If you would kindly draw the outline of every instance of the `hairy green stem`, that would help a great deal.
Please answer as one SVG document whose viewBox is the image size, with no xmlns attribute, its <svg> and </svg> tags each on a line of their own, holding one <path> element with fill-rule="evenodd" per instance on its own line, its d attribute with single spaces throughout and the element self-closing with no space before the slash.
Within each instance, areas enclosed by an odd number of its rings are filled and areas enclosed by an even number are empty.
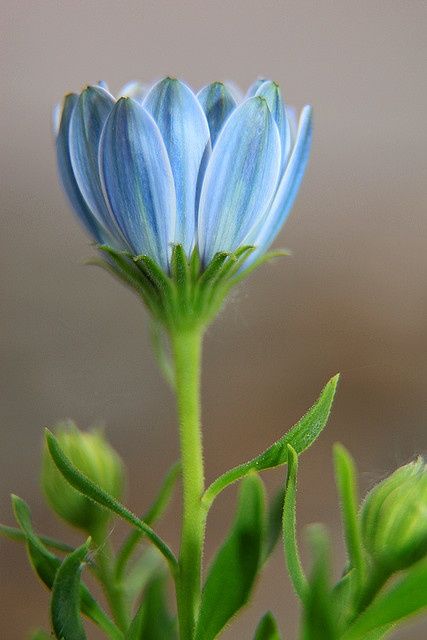
<svg viewBox="0 0 427 640">
<path fill-rule="evenodd" d="M 175 365 L 175 380 L 180 429 L 182 475 L 183 487 L 183 515 L 177 584 L 177 603 L 181 640 L 192 640 L 201 596 L 201 571 L 206 515 L 206 511 L 202 503 L 202 496 L 204 492 L 204 472 L 200 414 L 200 379 L 202 331 L 199 327 L 173 333 L 171 337 L 172 352 Z"/>
</svg>

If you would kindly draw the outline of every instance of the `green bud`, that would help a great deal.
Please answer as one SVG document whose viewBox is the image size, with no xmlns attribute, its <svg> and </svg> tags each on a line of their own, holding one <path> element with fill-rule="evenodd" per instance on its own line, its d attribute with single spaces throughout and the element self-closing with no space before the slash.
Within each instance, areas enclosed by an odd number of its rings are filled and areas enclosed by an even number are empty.
<svg viewBox="0 0 427 640">
<path fill-rule="evenodd" d="M 122 496 L 124 481 L 123 465 L 119 456 L 106 440 L 100 430 L 94 430 L 86 432 L 80 431 L 73 422 L 58 425 L 55 434 L 59 444 L 64 453 L 81 472 L 115 498 L 119 500 Z M 70 485 L 57 468 L 45 446 L 43 451 L 41 481 L 42 487 L 49 504 L 58 515 L 70 524 L 87 532 L 94 536 L 104 530 L 110 517 L 109 512 L 96 505 Z"/>
<path fill-rule="evenodd" d="M 427 554 L 427 467 L 422 457 L 417 460 L 400 468 L 370 491 L 363 504 L 361 512 L 362 534 L 365 547 L 376 564 L 386 571 L 391 572 L 407 568 Z"/>
</svg>

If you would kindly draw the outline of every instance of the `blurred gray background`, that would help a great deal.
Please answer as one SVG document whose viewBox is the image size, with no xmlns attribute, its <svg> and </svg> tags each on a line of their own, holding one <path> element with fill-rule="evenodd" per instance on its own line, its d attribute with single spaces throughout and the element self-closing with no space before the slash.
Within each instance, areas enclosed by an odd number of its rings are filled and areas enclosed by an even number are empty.
<svg viewBox="0 0 427 640">
<path fill-rule="evenodd" d="M 51 129 L 51 107 L 66 93 L 105 78 L 114 91 L 131 78 L 149 82 L 170 73 L 197 87 L 214 80 L 232 79 L 244 89 L 260 73 L 279 81 L 287 100 L 299 107 L 309 101 L 315 108 L 315 134 L 311 161 L 297 204 L 276 244 L 290 248 L 294 255 L 261 268 L 234 296 L 207 335 L 203 387 L 207 479 L 261 451 L 302 415 L 332 373 L 343 373 L 330 427 L 302 460 L 299 523 L 326 521 L 335 542 L 337 573 L 344 559 L 331 466 L 331 446 L 337 439 L 350 448 L 359 464 L 363 492 L 396 466 L 425 450 L 427 360 L 426 356 L 427 176 L 426 3 L 422 1 L 247 1 L 51 1 L 2 2 L 1 212 L 1 370 L 0 521 L 12 523 L 8 494 L 15 492 L 30 502 L 38 529 L 76 541 L 82 537 L 68 531 L 47 512 L 37 487 L 42 427 L 71 416 L 83 427 L 102 421 L 129 467 L 128 504 L 139 513 L 149 504 L 164 472 L 178 454 L 174 402 L 155 365 L 148 340 L 147 315 L 136 298 L 99 270 L 82 264 L 93 252 L 58 187 Z M 1 541 L 0 625 L 7 640 L 22 640 L 29 629 L 45 623 L 48 596 L 33 577 L 21 546 Z M 277 614 L 289 639 L 296 637 L 297 606 L 284 572 L 280 548 L 257 587 L 253 605 L 224 636 L 227 640 L 251 638 L 256 621 L 268 606 Z M 207 558 L 222 538 L 231 516 L 235 495 L 231 489 L 218 500 L 209 520 Z M 176 547 L 179 507 L 178 500 L 160 529 Z M 395 638 L 425 639 L 427 625 L 417 622 Z M 276 487 L 283 477 L 281 470 L 266 475 L 270 489 Z"/>
</svg>

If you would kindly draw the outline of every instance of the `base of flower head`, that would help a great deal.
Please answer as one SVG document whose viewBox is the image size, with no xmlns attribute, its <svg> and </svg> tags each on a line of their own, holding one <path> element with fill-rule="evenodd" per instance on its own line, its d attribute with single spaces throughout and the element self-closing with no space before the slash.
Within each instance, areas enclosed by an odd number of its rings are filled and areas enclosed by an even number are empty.
<svg viewBox="0 0 427 640">
<path fill-rule="evenodd" d="M 159 321 L 168 331 L 184 330 L 208 325 L 219 311 L 230 290 L 247 276 L 256 268 L 274 257 L 287 255 L 287 251 L 278 251 L 266 253 L 246 267 L 247 260 L 256 248 L 252 246 L 243 246 L 231 253 L 219 251 L 208 265 L 203 266 L 196 248 L 189 259 L 186 255 L 182 246 L 178 244 L 173 247 L 169 273 L 165 271 L 148 255 L 133 255 L 127 252 L 118 251 L 107 245 L 97 245 L 104 259 L 90 262 L 106 268 L 140 296 L 155 320 Z"/>
</svg>

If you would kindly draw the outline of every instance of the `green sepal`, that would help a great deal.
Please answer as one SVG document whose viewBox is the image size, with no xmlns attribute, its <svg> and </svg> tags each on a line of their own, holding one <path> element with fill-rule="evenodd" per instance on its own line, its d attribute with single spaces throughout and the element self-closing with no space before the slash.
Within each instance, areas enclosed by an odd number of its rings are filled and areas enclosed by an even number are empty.
<svg viewBox="0 0 427 640">
<path fill-rule="evenodd" d="M 262 561 L 265 530 L 264 497 L 263 483 L 256 474 L 251 474 L 243 481 L 239 494 L 237 512 L 231 531 L 211 564 L 202 593 L 201 606 L 196 628 L 195 640 L 213 640 L 230 620 L 247 602 L 250 596 Z"/>
<path fill-rule="evenodd" d="M 304 598 L 303 631 L 302 640 L 338 640 L 338 635 L 336 627 L 336 618 L 332 593 L 329 583 L 330 573 L 330 546 L 329 539 L 322 525 L 312 525 L 309 530 L 309 540 L 313 558 L 313 566 L 308 582 L 306 594 Z"/>
<path fill-rule="evenodd" d="M 354 622 L 342 636 L 342 640 L 364 640 L 370 633 L 380 633 L 382 638 L 395 624 L 407 619 L 427 609 L 427 560 L 422 560 L 405 573 L 401 579 L 387 590 L 380 593 L 368 607 L 358 616 Z"/>
<path fill-rule="evenodd" d="M 154 532 L 152 528 L 140 519 L 117 500 L 102 489 L 76 468 L 67 457 L 61 449 L 55 437 L 50 431 L 46 429 L 46 442 L 53 460 L 57 467 L 64 477 L 73 487 L 92 500 L 123 519 L 140 531 L 153 543 L 166 558 L 173 572 L 177 570 L 177 562 L 173 553 L 166 543 Z"/>
<path fill-rule="evenodd" d="M 135 256 L 125 251 L 118 251 L 107 245 L 99 245 L 98 249 L 106 260 L 91 260 L 92 264 L 105 267 L 140 296 L 156 320 L 161 322 L 168 331 L 186 329 L 209 324 L 218 312 L 230 290 L 253 271 L 257 266 L 284 252 L 272 252 L 262 256 L 248 267 L 243 268 L 246 260 L 256 248 L 252 246 L 242 246 L 231 252 L 218 252 L 207 266 L 202 264 L 196 247 L 188 258 L 181 244 L 177 243 L 172 249 L 169 271 L 164 271 L 153 259 L 146 255 Z"/>
<path fill-rule="evenodd" d="M 339 377 L 337 373 L 325 386 L 316 402 L 302 418 L 288 432 L 265 451 L 251 460 L 228 471 L 218 478 L 209 486 L 204 495 L 204 502 L 208 508 L 217 495 L 228 486 L 248 474 L 252 470 L 259 471 L 279 466 L 288 462 L 288 451 L 287 446 L 291 445 L 295 451 L 299 454 L 312 445 L 324 428 L 329 417 Z"/>
<path fill-rule="evenodd" d="M 254 640 L 281 640 L 281 636 L 275 618 L 271 612 L 267 612 L 261 619 L 259 623 L 255 633 Z"/>
<path fill-rule="evenodd" d="M 177 627 L 175 618 L 171 616 L 167 603 L 167 593 L 166 589 L 167 575 L 163 573 L 157 573 L 150 581 L 145 589 L 143 601 L 138 610 L 125 637 L 125 640 L 177 640 Z"/>
<path fill-rule="evenodd" d="M 57 573 L 63 561 L 47 550 L 42 541 L 34 532 L 32 526 L 30 510 L 28 506 L 22 499 L 17 496 L 12 495 L 12 503 L 15 516 L 18 523 L 22 531 L 26 538 L 28 554 L 32 565 L 36 573 L 42 582 L 51 590 L 53 586 Z M 107 633 L 107 636 L 113 640 L 122 640 L 122 634 L 93 597 L 85 585 L 81 583 L 81 611 L 85 615 Z"/>
<path fill-rule="evenodd" d="M 57 640 L 87 640 L 80 614 L 80 578 L 84 562 L 88 553 L 91 541 L 90 537 L 85 544 L 78 548 L 63 561 L 57 572 L 53 585 L 51 603 L 51 616 L 52 626 Z"/>
</svg>

